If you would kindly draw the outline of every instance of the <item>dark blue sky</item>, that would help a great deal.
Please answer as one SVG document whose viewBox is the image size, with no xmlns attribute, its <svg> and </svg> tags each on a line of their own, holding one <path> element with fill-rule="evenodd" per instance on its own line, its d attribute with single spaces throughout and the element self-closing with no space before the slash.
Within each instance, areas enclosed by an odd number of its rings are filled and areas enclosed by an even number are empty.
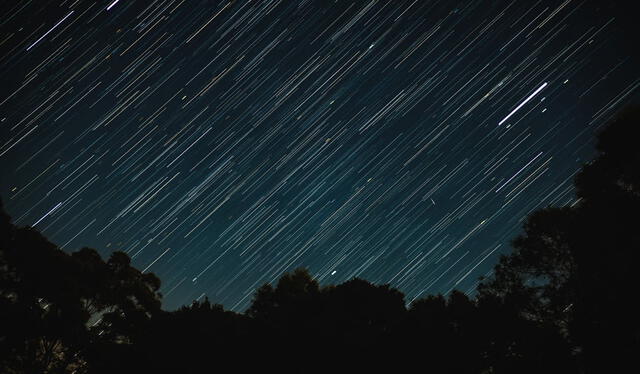
<svg viewBox="0 0 640 374">
<path fill-rule="evenodd" d="M 474 290 L 479 277 L 488 273 L 530 212 L 543 206 L 573 204 L 572 177 L 593 154 L 594 133 L 620 108 L 638 97 L 638 41 L 624 8 L 587 1 L 182 1 L 78 1 L 9 1 L 2 4 L 0 48 L 0 196 L 17 224 L 34 226 L 67 251 L 93 246 L 104 256 L 115 250 L 127 251 L 137 268 L 156 273 L 163 280 L 164 307 L 171 309 L 205 296 L 233 310 L 245 310 L 255 288 L 298 266 L 305 266 L 324 284 L 341 282 L 356 276 L 378 283 L 390 283 L 405 293 L 407 302 L 430 293 Z"/>
</svg>

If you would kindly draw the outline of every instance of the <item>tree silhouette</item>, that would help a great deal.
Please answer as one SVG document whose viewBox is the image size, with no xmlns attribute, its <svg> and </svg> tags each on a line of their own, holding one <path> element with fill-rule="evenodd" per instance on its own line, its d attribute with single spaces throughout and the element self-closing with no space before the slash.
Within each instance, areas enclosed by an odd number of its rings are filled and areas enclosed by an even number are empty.
<svg viewBox="0 0 640 374">
<path fill-rule="evenodd" d="M 585 363 L 593 372 L 626 367 L 640 369 L 636 356 L 640 349 L 640 323 L 637 317 L 640 313 L 640 307 L 633 297 L 637 292 L 635 277 L 637 273 L 635 266 L 640 260 L 640 235 L 637 216 L 640 211 L 640 149 L 637 145 L 640 121 L 640 106 L 628 108 L 618 116 L 599 134 L 597 148 L 601 155 L 592 162 L 586 165 L 576 179 L 577 194 L 580 199 L 576 231 L 580 232 L 571 251 L 576 263 L 576 286 L 577 297 L 573 307 L 572 335 L 584 351 Z"/>
<path fill-rule="evenodd" d="M 376 286 L 363 279 L 355 278 L 336 286 L 324 289 L 324 310 L 323 315 L 327 320 L 327 327 L 331 333 L 333 341 L 339 341 L 346 345 L 362 349 L 380 343 L 380 340 L 386 337 L 395 322 L 402 318 L 405 311 L 404 295 L 397 290 L 385 285 Z"/>
<path fill-rule="evenodd" d="M 114 252 L 107 262 L 103 261 L 95 250 L 86 248 L 71 254 L 62 251 L 32 228 L 14 226 L 3 209 L 0 218 L 2 237 L 0 252 L 0 329 L 2 335 L 0 342 L 0 364 L 5 372 L 46 373 L 81 372 L 89 368 L 88 358 L 97 355 L 89 349 L 92 341 L 118 343 L 129 342 L 139 328 L 160 310 L 159 279 L 152 274 L 143 274 L 131 266 L 128 256 L 122 252 Z"/>
<path fill-rule="evenodd" d="M 521 313 L 531 319 L 549 321 L 555 321 L 559 328 L 567 328 L 568 316 L 566 312 L 575 299 L 575 276 L 575 261 L 570 250 L 570 244 L 573 240 L 573 233 L 575 208 L 547 208 L 531 213 L 524 225 L 524 233 L 512 241 L 513 252 L 508 256 L 502 256 L 494 269 L 493 279 L 479 285 L 480 296 L 489 293 L 508 298 L 510 303 L 517 303 Z"/>
<path fill-rule="evenodd" d="M 0 288 L 3 338 L 1 342 L 2 362 L 6 369 L 27 372 L 54 372 L 70 366 L 81 365 L 76 356 L 83 341 L 87 338 L 85 324 L 88 318 L 80 303 L 77 285 L 72 276 L 73 263 L 68 255 L 59 250 L 36 231 L 30 228 L 16 228 L 6 219 L 2 219 L 3 238 L 0 250 Z"/>
<path fill-rule="evenodd" d="M 243 315 L 224 310 L 220 304 L 211 304 L 207 298 L 201 302 L 195 302 L 189 306 L 185 306 L 176 311 L 161 313 L 153 318 L 144 335 L 134 345 L 137 363 L 127 364 L 126 367 L 142 367 L 144 372 L 171 373 L 199 373 L 211 371 L 213 363 L 217 368 L 237 366 L 239 362 L 240 353 L 245 354 L 256 351 L 257 347 L 252 343 L 254 337 L 249 335 L 251 330 L 250 319 Z M 244 363 L 243 367 L 252 366 Z"/>
<path fill-rule="evenodd" d="M 266 284 L 259 288 L 254 296 L 252 304 L 247 311 L 248 316 L 256 319 L 265 321 L 269 320 L 275 323 L 286 321 L 291 321 L 290 318 L 294 318 L 293 314 L 298 315 L 310 310 L 314 301 L 317 301 L 319 293 L 319 286 L 306 269 L 302 268 L 298 268 L 291 273 L 284 274 L 279 280 L 275 290 L 271 285 Z"/>
<path fill-rule="evenodd" d="M 514 251 L 511 255 L 502 257 L 494 272 L 494 276 L 479 287 L 481 297 L 490 295 L 517 300 L 520 312 L 531 320 L 556 325 L 570 340 L 582 361 L 585 372 L 596 373 L 629 367 L 639 368 L 634 357 L 640 350 L 640 327 L 637 317 L 640 313 L 640 308 L 632 296 L 637 293 L 634 280 L 635 266 L 640 258 L 640 238 L 636 216 L 640 210 L 640 148 L 636 146 L 640 114 L 639 107 L 630 107 L 621 113 L 599 133 L 597 145 L 599 156 L 593 161 L 585 165 L 575 179 L 577 202 L 571 207 L 543 209 L 532 214 L 524 225 L 524 234 L 513 240 Z"/>
<path fill-rule="evenodd" d="M 640 234 L 635 217 L 640 210 L 640 147 L 635 146 L 640 111 L 634 107 L 619 116 L 597 136 L 599 156 L 578 173 L 575 180 L 578 200 L 570 207 L 550 207 L 536 211 L 527 217 L 522 234 L 513 240 L 513 253 L 501 257 L 491 277 L 482 281 L 474 298 L 455 290 L 447 295 L 427 295 L 406 306 L 403 293 L 387 285 L 376 285 L 357 277 L 340 284 L 321 287 L 305 267 L 281 275 L 276 285 L 266 284 L 256 289 L 251 305 L 244 314 L 231 312 L 205 298 L 175 311 L 161 311 L 160 279 L 135 268 L 124 252 L 113 252 L 105 262 L 96 250 L 87 247 L 68 255 L 30 227 L 15 227 L 0 205 L 0 373 L 200 373 L 219 370 L 284 372 L 288 373 L 413 371 L 417 360 L 428 373 L 602 373 L 638 369 L 635 357 L 640 350 L 640 308 L 636 300 L 635 266 L 640 258 Z"/>
</svg>

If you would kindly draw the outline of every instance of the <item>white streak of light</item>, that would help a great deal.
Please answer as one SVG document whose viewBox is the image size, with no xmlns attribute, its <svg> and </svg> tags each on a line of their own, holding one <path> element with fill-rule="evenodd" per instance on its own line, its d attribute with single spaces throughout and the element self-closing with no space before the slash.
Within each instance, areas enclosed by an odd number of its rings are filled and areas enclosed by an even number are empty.
<svg viewBox="0 0 640 374">
<path fill-rule="evenodd" d="M 28 51 L 35 45 L 39 42 L 58 26 L 74 12 L 75 11 L 71 11 L 71 12 L 56 24 L 43 35 L 26 49 L 26 51 Z"/>
<path fill-rule="evenodd" d="M 498 123 L 498 127 L 508 119 L 517 111 L 529 101 L 543 89 L 547 86 L 547 82 L 543 84 L 535 91 L 520 104 L 510 113 L 501 121 Z"/>
<path fill-rule="evenodd" d="M 60 207 L 61 204 L 62 206 L 62 202 L 59 202 L 58 204 L 47 213 L 41 218 L 32 225 L 35 226 L 59 207 Z"/>
<path fill-rule="evenodd" d="M 142 273 L 146 272 L 150 267 L 154 264 L 170 250 L 170 248 L 168 248 L 159 256 L 151 263 L 144 269 L 143 268 Z"/>
<path fill-rule="evenodd" d="M 541 152 L 536 156 L 524 166 L 515 174 L 510 178 L 495 191 L 496 193 L 500 191 L 503 188 L 525 169 L 527 167 L 541 155 L 544 153 L 542 152 Z"/>
<path fill-rule="evenodd" d="M 116 0 L 112 2 L 106 9 L 106 11 L 108 11 L 120 1 L 118 0 Z"/>
</svg>

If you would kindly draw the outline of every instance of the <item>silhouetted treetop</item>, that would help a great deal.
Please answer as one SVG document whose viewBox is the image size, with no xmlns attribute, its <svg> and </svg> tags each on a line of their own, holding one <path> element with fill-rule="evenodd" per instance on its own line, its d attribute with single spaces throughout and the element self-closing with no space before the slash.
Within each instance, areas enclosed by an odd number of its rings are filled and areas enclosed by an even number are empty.
<svg viewBox="0 0 640 374">
<path fill-rule="evenodd" d="M 635 278 L 637 264 L 640 260 L 640 234 L 636 217 L 640 209 L 640 148 L 637 143 L 640 126 L 640 108 L 636 106 L 628 108 L 615 117 L 598 135 L 598 157 L 585 165 L 575 178 L 577 201 L 568 207 L 542 209 L 531 214 L 524 225 L 524 232 L 513 241 L 514 252 L 507 256 L 502 256 L 491 278 L 484 281 L 479 287 L 480 297 L 497 297 L 506 302 L 517 301 L 517 310 L 530 320 L 557 327 L 567 338 L 581 359 L 587 373 L 597 373 L 627 367 L 638 367 L 634 358 L 640 350 L 640 308 L 632 296 L 637 293 Z"/>
<path fill-rule="evenodd" d="M 322 287 L 305 267 L 283 274 L 274 285 L 264 284 L 255 291 L 251 304 L 245 313 L 230 312 L 206 297 L 174 311 L 161 311 L 160 281 L 155 275 L 137 270 L 126 253 L 114 251 L 105 262 L 95 249 L 86 248 L 67 254 L 31 227 L 15 227 L 0 205 L 0 373 L 203 373 L 224 370 L 303 373 L 328 372 L 403 372 L 418 369 L 436 373 L 508 374 L 638 372 L 637 354 L 640 350 L 640 305 L 634 297 L 637 293 L 636 268 L 640 260 L 640 232 L 636 217 L 640 209 L 640 147 L 636 146 L 640 112 L 636 106 L 620 115 L 598 135 L 598 156 L 576 175 L 577 200 L 570 206 L 541 208 L 526 217 L 521 234 L 512 241 L 513 251 L 500 259 L 489 278 L 482 280 L 474 297 L 453 289 L 448 295 L 425 295 L 406 307 L 403 293 L 387 284 L 377 285 L 360 278 Z"/>
<path fill-rule="evenodd" d="M 159 278 L 152 274 L 144 274 L 131 266 L 129 257 L 124 252 L 114 252 L 106 263 L 94 249 L 87 248 L 68 254 L 49 241 L 36 230 L 29 227 L 17 227 L 12 224 L 3 209 L 0 215 L 2 238 L 0 252 L 0 292 L 1 317 L 0 360 L 7 372 L 40 372 L 44 373 L 89 370 L 86 361 L 90 341 L 97 339 L 122 342 L 130 340 L 134 332 L 160 310 Z"/>
<path fill-rule="evenodd" d="M 626 108 L 604 127 L 598 135 L 597 148 L 599 155 L 594 161 L 587 163 L 576 177 L 576 183 L 577 196 L 584 199 L 604 199 L 621 194 L 630 194 L 640 198 L 640 148 L 638 144 L 638 137 L 640 133 L 640 104 Z"/>
</svg>

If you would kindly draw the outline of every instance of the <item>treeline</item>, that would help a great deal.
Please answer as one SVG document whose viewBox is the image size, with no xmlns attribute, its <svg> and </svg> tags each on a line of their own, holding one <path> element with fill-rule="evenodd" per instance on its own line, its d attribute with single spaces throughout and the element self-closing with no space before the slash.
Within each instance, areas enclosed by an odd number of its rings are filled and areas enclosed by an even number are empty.
<svg viewBox="0 0 640 374">
<path fill-rule="evenodd" d="M 270 373 L 349 372 L 507 373 L 586 373 L 639 372 L 640 336 L 637 269 L 640 250 L 640 148 L 638 144 L 639 108 L 631 108 L 619 115 L 598 136 L 599 157 L 584 166 L 575 179 L 578 202 L 570 207 L 540 209 L 527 218 L 523 233 L 513 241 L 513 253 L 501 257 L 491 277 L 483 280 L 473 298 L 459 292 L 425 297 L 406 307 L 403 293 L 387 285 L 375 285 L 358 277 L 338 285 L 321 287 L 304 268 L 283 275 L 275 285 L 266 284 L 256 290 L 250 308 L 243 314 L 223 310 L 223 306 L 204 300 L 171 312 L 161 310 L 160 280 L 152 274 L 144 274 L 131 266 L 128 255 L 116 251 L 105 261 L 90 247 L 70 254 L 62 251 L 31 227 L 16 227 L 0 208 L 0 373 L 196 373 L 265 371 Z"/>
</svg>

